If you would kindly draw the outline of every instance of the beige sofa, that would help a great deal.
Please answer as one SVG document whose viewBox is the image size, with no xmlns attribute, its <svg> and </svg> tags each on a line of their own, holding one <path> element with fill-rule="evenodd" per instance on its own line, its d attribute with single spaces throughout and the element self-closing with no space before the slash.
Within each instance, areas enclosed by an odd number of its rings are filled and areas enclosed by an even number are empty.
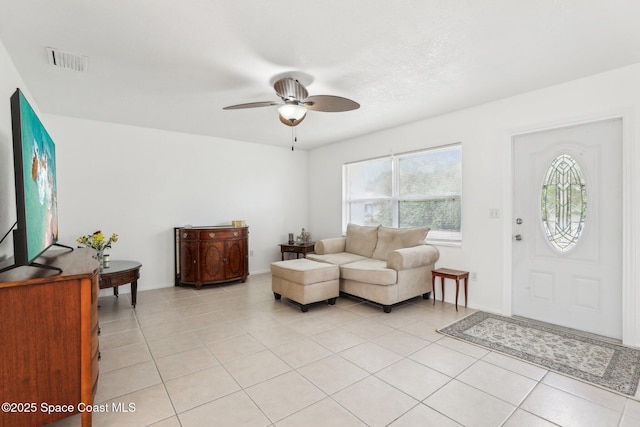
<svg viewBox="0 0 640 427">
<path fill-rule="evenodd" d="M 398 229 L 379 226 L 360 226 L 349 223 L 345 237 L 333 238 L 317 241 L 315 247 L 315 254 L 308 254 L 307 259 L 338 265 L 340 270 L 339 287 L 341 292 L 352 295 L 381 304 L 387 313 L 391 312 L 392 305 L 421 295 L 428 300 L 432 291 L 432 282 L 431 273 L 439 256 L 439 251 L 433 246 L 424 244 L 429 227 Z"/>
</svg>

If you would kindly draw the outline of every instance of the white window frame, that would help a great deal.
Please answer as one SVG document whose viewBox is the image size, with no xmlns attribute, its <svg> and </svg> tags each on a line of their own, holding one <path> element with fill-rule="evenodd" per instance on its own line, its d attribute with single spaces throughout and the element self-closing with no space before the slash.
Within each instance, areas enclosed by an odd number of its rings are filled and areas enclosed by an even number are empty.
<svg viewBox="0 0 640 427">
<path fill-rule="evenodd" d="M 399 206 L 401 201 L 422 201 L 433 200 L 441 198 L 459 198 L 460 202 L 460 210 L 462 210 L 462 175 L 460 185 L 461 190 L 459 196 L 404 197 L 399 197 L 399 161 L 400 159 L 435 151 L 444 150 L 459 149 L 462 157 L 462 143 L 457 143 L 416 151 L 406 152 L 393 155 L 351 162 L 343 164 L 343 195 L 342 230 L 344 235 L 350 216 L 350 204 L 355 202 L 380 201 L 387 201 L 391 203 L 392 209 L 392 227 L 398 227 L 399 221 Z M 383 160 L 386 159 L 391 160 L 392 186 L 392 193 L 389 197 L 384 196 L 360 198 L 357 197 L 349 198 L 348 183 L 348 169 L 350 165 L 360 164 L 370 162 Z M 427 243 L 436 245 L 447 246 L 461 246 L 462 240 L 462 224 L 461 222 L 459 231 L 430 230 L 427 236 Z M 462 212 L 460 213 L 462 223 Z"/>
</svg>

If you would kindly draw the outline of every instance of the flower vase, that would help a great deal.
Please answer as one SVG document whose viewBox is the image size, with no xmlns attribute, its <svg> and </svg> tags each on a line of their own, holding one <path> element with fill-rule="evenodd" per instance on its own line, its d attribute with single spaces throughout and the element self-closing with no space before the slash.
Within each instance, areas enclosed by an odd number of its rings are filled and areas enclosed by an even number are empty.
<svg viewBox="0 0 640 427">
<path fill-rule="evenodd" d="M 97 250 L 97 259 L 99 262 L 100 268 L 102 271 L 103 267 L 103 260 L 104 250 Z"/>
</svg>

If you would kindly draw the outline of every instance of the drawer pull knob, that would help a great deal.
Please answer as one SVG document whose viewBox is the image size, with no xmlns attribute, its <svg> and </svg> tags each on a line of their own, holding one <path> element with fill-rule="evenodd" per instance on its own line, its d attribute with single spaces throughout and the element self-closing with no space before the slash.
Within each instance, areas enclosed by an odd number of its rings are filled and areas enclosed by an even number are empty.
<svg viewBox="0 0 640 427">
<path fill-rule="evenodd" d="M 187 233 L 183 233 L 183 238 L 187 238 L 188 236 L 188 234 Z"/>
<path fill-rule="evenodd" d="M 211 238 L 215 237 L 215 233 L 211 232 L 210 231 L 209 235 Z"/>
<path fill-rule="evenodd" d="M 237 232 L 235 232 L 233 233 L 235 237 L 237 237 L 239 233 Z"/>
</svg>

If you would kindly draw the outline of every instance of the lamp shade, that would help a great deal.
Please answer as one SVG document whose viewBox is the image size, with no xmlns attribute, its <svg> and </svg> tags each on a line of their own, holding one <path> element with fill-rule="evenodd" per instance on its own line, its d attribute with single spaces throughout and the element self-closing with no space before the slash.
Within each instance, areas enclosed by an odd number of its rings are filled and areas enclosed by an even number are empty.
<svg viewBox="0 0 640 427">
<path fill-rule="evenodd" d="M 278 108 L 280 119 L 283 123 L 290 126 L 294 126 L 298 124 L 303 120 L 305 116 L 307 111 L 305 107 L 301 105 L 294 103 L 287 103 Z"/>
</svg>

